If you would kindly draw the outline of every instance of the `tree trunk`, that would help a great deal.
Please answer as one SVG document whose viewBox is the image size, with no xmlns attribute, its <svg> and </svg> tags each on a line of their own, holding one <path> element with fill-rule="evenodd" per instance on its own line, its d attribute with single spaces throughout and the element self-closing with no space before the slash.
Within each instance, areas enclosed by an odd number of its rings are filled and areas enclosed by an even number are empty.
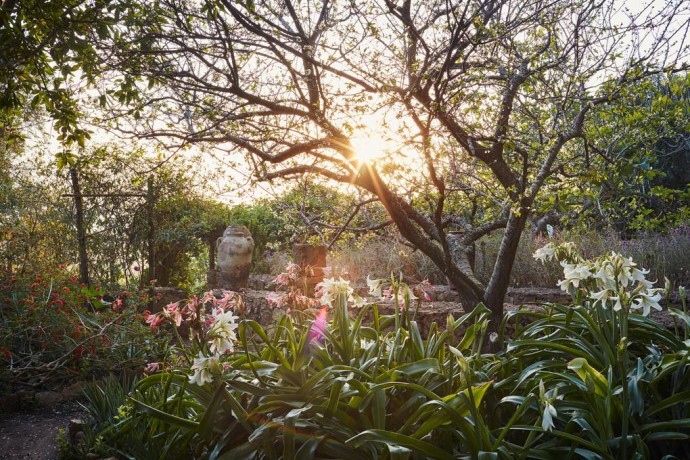
<svg viewBox="0 0 690 460">
<path fill-rule="evenodd" d="M 78 246 L 79 262 L 80 281 L 89 287 L 90 283 L 88 269 L 88 258 L 86 244 L 86 234 L 84 226 L 84 216 L 83 199 L 80 188 L 76 167 L 72 166 L 70 169 L 70 173 L 75 205 L 76 217 L 76 225 Z"/>
<path fill-rule="evenodd" d="M 484 303 L 491 311 L 490 323 L 487 331 L 488 339 L 486 352 L 498 352 L 498 343 L 493 334 L 498 334 L 500 325 L 503 318 L 505 296 L 510 282 L 510 276 L 514 263 L 521 236 L 527 222 L 528 210 L 523 206 L 518 212 L 511 212 L 501 243 L 492 275 L 484 294 Z"/>
<path fill-rule="evenodd" d="M 155 241 L 154 211 L 155 207 L 155 198 L 153 186 L 153 176 L 149 176 L 147 183 L 147 240 L 148 252 L 147 256 L 148 264 L 148 283 L 152 286 L 152 281 L 156 279 Z"/>
</svg>

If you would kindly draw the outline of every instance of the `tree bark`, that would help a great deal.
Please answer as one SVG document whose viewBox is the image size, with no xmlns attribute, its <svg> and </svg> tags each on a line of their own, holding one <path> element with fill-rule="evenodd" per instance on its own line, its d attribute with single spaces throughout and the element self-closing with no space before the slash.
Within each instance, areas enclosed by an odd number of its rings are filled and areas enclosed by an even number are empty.
<svg viewBox="0 0 690 460">
<path fill-rule="evenodd" d="M 88 257 L 86 245 L 86 234 L 84 226 L 84 217 L 83 198 L 81 193 L 77 170 L 73 165 L 70 169 L 70 173 L 75 205 L 77 238 L 78 244 L 79 263 L 80 281 L 88 287 L 90 283 L 88 268 Z"/>
<path fill-rule="evenodd" d="M 498 334 L 500 324 L 503 318 L 504 301 L 510 281 L 510 277 L 521 236 L 526 224 L 528 216 L 528 206 L 521 206 L 518 212 L 512 211 L 509 217 L 508 221 L 491 277 L 484 294 L 484 303 L 491 311 L 490 321 L 488 329 L 487 351 L 494 352 L 498 351 L 498 340 L 492 340 L 492 334 Z"/>
</svg>

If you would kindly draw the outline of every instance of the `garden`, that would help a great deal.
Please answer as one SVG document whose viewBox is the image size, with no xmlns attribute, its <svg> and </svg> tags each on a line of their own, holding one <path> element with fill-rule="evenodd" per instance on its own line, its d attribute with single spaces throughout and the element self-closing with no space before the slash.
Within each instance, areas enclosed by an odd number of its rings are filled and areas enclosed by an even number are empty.
<svg viewBox="0 0 690 460">
<path fill-rule="evenodd" d="M 690 458 L 690 200 L 690 4 L 676 0 L 631 6 L 617 1 L 363 1 L 295 0 L 105 1 L 61 0 L 49 2 L 5 2 L 0 5 L 0 445 L 1 458 L 124 459 L 666 459 Z"/>
</svg>

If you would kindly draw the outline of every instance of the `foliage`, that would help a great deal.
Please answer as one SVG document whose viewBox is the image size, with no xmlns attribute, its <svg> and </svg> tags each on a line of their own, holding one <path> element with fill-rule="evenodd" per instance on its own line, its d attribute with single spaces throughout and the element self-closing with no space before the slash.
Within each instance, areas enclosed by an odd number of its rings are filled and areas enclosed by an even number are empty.
<svg viewBox="0 0 690 460">
<path fill-rule="evenodd" d="M 588 137 L 584 175 L 566 171 L 555 177 L 552 185 L 561 184 L 550 189 L 552 194 L 545 205 L 557 210 L 563 217 L 564 223 L 592 226 L 595 222 L 601 227 L 615 227 L 619 232 L 665 231 L 683 224 L 688 216 L 688 161 L 690 153 L 687 142 L 690 131 L 690 113 L 688 109 L 688 84 L 690 78 L 688 74 L 649 77 L 621 91 L 620 97 L 611 104 L 600 107 L 587 125 Z"/>
<path fill-rule="evenodd" d="M 229 207 L 204 197 L 205 189 L 196 184 L 190 171 L 194 165 L 182 161 L 160 166 L 158 159 L 138 148 L 127 150 L 109 144 L 85 149 L 69 158 L 77 171 L 84 199 L 84 221 L 91 278 L 104 286 L 133 285 L 142 280 L 148 248 L 147 180 L 153 177 L 155 248 L 158 259 L 157 271 L 160 275 L 159 286 L 174 282 L 186 287 L 194 284 L 189 265 L 192 258 L 200 253 L 208 253 L 209 236 L 221 231 L 231 217 Z M 71 193 L 66 169 L 55 171 L 54 159 L 48 160 L 37 151 L 21 160 L 13 161 L 3 155 L 2 168 L 12 180 L 2 184 L 3 192 L 0 196 L 0 231 L 6 244 L 0 245 L 0 255 L 8 272 L 20 278 L 40 271 L 47 277 L 58 274 L 60 265 L 71 267 L 78 256 L 72 197 L 62 195 Z M 205 279 L 206 265 L 201 277 Z"/>
<path fill-rule="evenodd" d="M 37 276 L 26 285 L 22 280 L 6 279 L 0 287 L 0 347 L 3 353 L 0 371 L 0 384 L 4 391 L 15 391 L 27 388 L 53 388 L 78 380 L 89 380 L 115 371 L 124 373 L 140 371 L 148 360 L 161 354 L 165 346 L 165 335 L 155 340 L 143 325 L 142 317 L 136 309 L 147 302 L 147 296 L 123 290 L 109 294 L 99 288 L 88 288 L 78 283 L 75 276 L 52 278 Z"/>
<path fill-rule="evenodd" d="M 99 74 L 95 40 L 104 38 L 110 34 L 113 19 L 106 10 L 103 2 L 90 2 L 82 0 L 36 1 L 22 1 L 10 0 L 0 4 L 0 40 L 3 58 L 0 64 L 0 108 L 3 117 L 17 117 L 21 109 L 43 107 L 55 121 L 55 128 L 58 132 L 58 140 L 66 144 L 77 143 L 83 147 L 90 133 L 80 125 L 81 110 L 78 96 L 73 88 L 71 78 L 92 82 Z"/>
<path fill-rule="evenodd" d="M 136 432 L 146 432 L 160 458 L 181 452 L 194 458 L 552 458 L 560 454 L 581 458 L 660 458 L 664 455 L 687 456 L 687 441 L 690 437 L 690 395 L 687 390 L 690 368 L 686 343 L 690 318 L 686 310 L 672 310 L 681 328 L 676 334 L 645 316 L 648 308 L 657 308 L 660 295 L 632 261 L 614 253 L 589 262 L 577 257 L 571 245 L 549 245 L 534 254 L 541 259 L 560 257 L 565 270 L 561 286 L 573 295 L 574 305 L 545 305 L 543 310 L 520 309 L 507 315 L 503 324 L 519 323 L 513 337 L 487 337 L 505 345 L 498 355 L 480 354 L 490 312 L 482 306 L 442 326 L 434 324 L 425 338 L 420 335 L 413 308 L 414 292 L 398 280 L 368 280 L 372 295 L 386 295 L 402 308 L 381 317 L 375 304 L 364 307 L 352 320 L 347 303 L 359 301 L 346 281 L 327 280 L 322 284 L 321 309 L 295 310 L 267 330 L 248 318 L 237 325 L 237 343 L 226 353 L 215 353 L 208 347 L 215 342 L 214 335 L 193 335 L 192 348 L 179 350 L 181 361 L 169 361 L 165 371 L 142 379 L 116 428 L 126 437 Z M 115 432 L 106 434 L 101 443 L 124 454 L 128 451 Z M 178 323 L 175 307 L 158 318 Z M 181 325 L 193 310 L 185 307 L 179 321 Z M 192 353 L 201 352 L 190 368 Z M 205 321 L 208 332 L 216 323 Z"/>
</svg>

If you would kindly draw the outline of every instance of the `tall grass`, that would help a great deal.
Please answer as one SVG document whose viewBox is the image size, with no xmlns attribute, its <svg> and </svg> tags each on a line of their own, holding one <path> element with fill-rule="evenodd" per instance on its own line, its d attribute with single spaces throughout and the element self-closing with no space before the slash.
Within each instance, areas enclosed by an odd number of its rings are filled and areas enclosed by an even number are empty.
<svg viewBox="0 0 690 460">
<path fill-rule="evenodd" d="M 643 234 L 631 239 L 624 239 L 612 231 L 582 231 L 564 232 L 555 241 L 573 241 L 584 258 L 592 258 L 614 251 L 633 258 L 641 266 L 650 270 L 649 280 L 662 280 L 667 276 L 675 287 L 690 284 L 690 227 L 682 227 L 665 234 Z M 416 251 L 393 239 L 370 239 L 355 248 L 351 246 L 330 251 L 329 264 L 339 273 L 343 271 L 349 273 L 349 279 L 361 283 L 368 275 L 372 278 L 385 278 L 391 273 L 402 273 L 411 283 L 427 279 L 433 284 L 446 284 L 445 277 L 423 253 Z M 561 276 L 561 268 L 556 262 L 537 264 L 532 256 L 535 250 L 547 243 L 549 239 L 533 236 L 527 232 L 522 237 L 513 269 L 511 287 L 554 287 Z M 489 281 L 501 241 L 501 234 L 497 233 L 486 238 L 477 244 L 475 267 L 480 280 Z M 285 264 L 275 267 L 279 271 Z"/>
</svg>

